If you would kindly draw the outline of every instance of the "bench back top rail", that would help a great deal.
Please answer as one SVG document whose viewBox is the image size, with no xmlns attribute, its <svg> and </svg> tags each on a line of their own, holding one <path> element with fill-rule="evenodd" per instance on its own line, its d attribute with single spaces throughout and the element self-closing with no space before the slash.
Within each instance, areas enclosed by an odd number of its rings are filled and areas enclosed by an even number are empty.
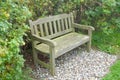
<svg viewBox="0 0 120 80">
<path fill-rule="evenodd" d="M 43 18 L 41 18 L 35 21 L 29 20 L 30 25 L 32 34 L 42 37 L 46 37 L 50 39 L 57 37 L 62 35 L 73 31 L 72 24 L 74 22 L 73 19 L 74 21 L 73 16 L 72 14 L 61 14 L 59 15 L 51 16 Z"/>
</svg>

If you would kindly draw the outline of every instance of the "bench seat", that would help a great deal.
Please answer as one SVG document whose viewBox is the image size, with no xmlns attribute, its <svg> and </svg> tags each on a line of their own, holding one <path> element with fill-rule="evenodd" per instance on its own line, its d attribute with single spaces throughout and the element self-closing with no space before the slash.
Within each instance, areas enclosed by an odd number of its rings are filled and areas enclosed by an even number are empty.
<svg viewBox="0 0 120 80">
<path fill-rule="evenodd" d="M 55 50 L 55 58 L 56 58 L 61 55 L 79 46 L 80 45 L 81 45 L 89 41 L 89 39 L 90 39 L 88 35 L 86 35 L 74 32 L 73 32 L 63 35 L 60 37 L 53 39 L 52 40 L 57 44 Z M 49 54 L 50 53 L 49 50 L 49 45 L 42 43 L 40 44 L 39 44 L 35 47 L 37 50 L 43 52 L 41 53 L 45 53 Z"/>
</svg>

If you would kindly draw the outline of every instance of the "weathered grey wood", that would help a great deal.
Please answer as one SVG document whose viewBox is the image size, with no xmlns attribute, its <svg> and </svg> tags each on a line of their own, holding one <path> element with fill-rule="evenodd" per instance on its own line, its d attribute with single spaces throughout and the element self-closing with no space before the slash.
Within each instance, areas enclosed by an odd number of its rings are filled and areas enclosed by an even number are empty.
<svg viewBox="0 0 120 80">
<path fill-rule="evenodd" d="M 46 22 L 59 20 L 70 16 L 72 14 L 61 14 L 59 15 L 51 16 L 43 18 L 41 18 L 35 21 L 32 21 L 33 26 L 35 24 L 47 23 Z"/>
<path fill-rule="evenodd" d="M 67 30 L 68 28 L 67 17 L 66 19 L 65 17 L 65 26 Z"/>
<path fill-rule="evenodd" d="M 69 30 L 65 30 L 52 35 L 47 36 L 45 37 L 51 39 L 65 34 L 73 31 L 72 29 L 67 29 Z"/>
<path fill-rule="evenodd" d="M 49 22 L 50 32 L 51 35 L 53 35 L 53 31 L 52 24 L 53 23 Z"/>
<path fill-rule="evenodd" d="M 33 24 L 32 20 L 29 20 L 30 27 L 31 31 L 31 34 L 34 34 L 34 31 Z"/>
<path fill-rule="evenodd" d="M 32 43 L 32 46 L 33 50 L 32 48 L 33 53 L 33 57 L 34 63 L 37 67 L 38 64 L 37 61 L 38 59 L 35 48 L 34 47 L 34 43 Z"/>
<path fill-rule="evenodd" d="M 85 43 L 89 41 L 89 39 L 90 39 L 88 35 L 79 34 L 74 32 L 67 34 L 59 37 L 52 40 L 53 41 L 57 43 L 55 51 L 55 58 L 56 58 L 65 53 L 79 46 L 80 45 Z M 45 44 L 41 44 L 37 46 L 36 49 L 48 54 L 50 53 L 49 50 L 49 46 Z"/>
<path fill-rule="evenodd" d="M 60 20 L 57 20 L 58 26 L 58 31 L 61 32 Z"/>
<path fill-rule="evenodd" d="M 53 21 L 53 24 L 55 33 L 57 33 L 57 30 L 56 21 Z"/>
<path fill-rule="evenodd" d="M 72 16 L 70 16 L 71 18 L 71 22 L 74 23 L 74 20 L 73 13 L 69 14 Z"/>
<path fill-rule="evenodd" d="M 40 60 L 35 61 L 38 62 L 40 64 L 42 65 L 40 66 L 50 69 L 50 65 Z"/>
<path fill-rule="evenodd" d="M 62 19 L 61 20 L 61 25 L 63 26 L 61 26 L 63 31 L 64 30 L 65 30 L 64 22 L 64 18 Z"/>
<path fill-rule="evenodd" d="M 44 23 L 45 31 L 46 36 L 50 35 L 49 34 L 48 32 L 48 28 L 47 23 Z"/>
<path fill-rule="evenodd" d="M 55 58 L 56 58 L 73 49 L 83 44 L 87 43 L 87 51 L 89 52 L 91 48 L 91 44 L 92 30 L 94 30 L 95 29 L 91 26 L 82 25 L 74 23 L 74 19 L 72 14 L 62 14 L 58 15 L 48 17 L 42 18 L 41 18 L 35 21 L 29 21 L 31 29 L 33 45 L 32 44 L 33 49 L 33 53 L 34 63 L 37 64 L 39 63 L 40 64 L 49 69 L 52 75 L 56 74 L 55 73 Z M 37 58 L 37 52 L 35 51 L 41 51 L 39 52 L 45 53 L 50 56 L 49 63 L 49 64 L 42 61 Z M 88 35 L 86 35 L 75 32 L 74 28 L 88 30 Z M 36 44 L 36 41 L 40 43 L 38 44 Z M 40 32 L 40 36 L 39 34 Z"/>
<path fill-rule="evenodd" d="M 38 36 L 39 36 L 39 33 L 37 27 L 38 29 L 37 25 L 34 25 L 35 34 Z"/>
<path fill-rule="evenodd" d="M 50 48 L 50 71 L 52 75 L 55 75 L 55 48 L 53 47 L 54 48 Z"/>
<path fill-rule="evenodd" d="M 34 41 L 38 41 L 49 45 L 49 46 L 54 47 L 56 46 L 56 43 L 49 39 L 36 36 L 37 35 L 32 34 L 32 38 Z M 36 46 L 35 44 L 34 47 Z"/>
<path fill-rule="evenodd" d="M 43 28 L 42 24 L 39 24 L 41 37 L 45 36 L 44 35 Z"/>
<path fill-rule="evenodd" d="M 83 25 L 75 23 L 72 23 L 72 26 L 75 28 L 83 29 L 90 30 L 96 30 L 91 26 Z"/>
<path fill-rule="evenodd" d="M 71 22 L 72 24 L 71 19 L 69 16 L 68 20 L 69 24 L 69 28 L 71 28 L 72 27 Z"/>
<path fill-rule="evenodd" d="M 73 13 L 69 14 L 72 16 L 70 16 L 71 20 L 71 24 L 75 22 L 74 21 Z M 73 28 L 74 33 L 75 32 L 75 28 Z M 74 27 L 74 25 L 71 26 Z"/>
<path fill-rule="evenodd" d="M 88 34 L 90 37 L 90 38 L 87 44 L 87 51 L 90 52 L 91 48 L 91 40 L 92 34 L 92 30 L 88 30 Z"/>
</svg>

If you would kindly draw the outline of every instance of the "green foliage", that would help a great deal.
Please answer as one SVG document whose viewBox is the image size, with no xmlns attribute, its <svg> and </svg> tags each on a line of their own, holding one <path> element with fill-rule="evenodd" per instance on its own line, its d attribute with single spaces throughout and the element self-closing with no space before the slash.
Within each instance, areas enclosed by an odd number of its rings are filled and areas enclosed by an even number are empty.
<svg viewBox="0 0 120 80">
<path fill-rule="evenodd" d="M 33 15 L 34 20 L 35 19 L 39 17 L 47 16 L 52 15 L 63 13 L 67 13 L 71 12 L 75 9 L 76 5 L 76 3 L 79 4 L 76 2 L 85 1 L 83 0 L 29 0 L 29 1 L 28 5 Z"/>
<path fill-rule="evenodd" d="M 80 16 L 81 18 L 80 23 L 94 26 L 96 30 L 94 34 L 93 35 L 93 44 L 98 48 L 106 52 L 111 53 L 119 53 L 120 51 L 119 52 L 120 46 L 120 40 L 119 42 L 120 37 L 119 32 L 120 34 L 120 13 L 119 15 L 120 11 L 120 1 L 118 0 L 92 0 L 88 1 L 84 0 L 84 1 L 81 5 L 82 9 L 78 10 L 82 13 Z"/>
<path fill-rule="evenodd" d="M 30 29 L 28 27 L 26 24 L 26 21 L 31 15 L 32 12 L 32 18 L 34 19 L 38 19 L 38 17 L 48 16 L 50 15 L 54 15 L 62 13 L 68 13 L 74 11 L 76 12 L 76 22 L 83 24 L 91 25 L 95 27 L 96 30 L 93 35 L 93 44 L 100 49 L 107 52 L 112 53 L 119 53 L 120 45 L 120 34 L 119 36 L 120 30 L 120 0 L 74 0 L 0 0 L 0 79 L 5 80 L 21 80 L 22 78 L 22 69 L 24 61 L 23 56 L 19 54 L 20 50 L 20 46 L 25 44 L 23 40 L 23 35 L 26 35 L 25 32 Z"/>
<path fill-rule="evenodd" d="M 110 69 L 110 73 L 109 73 L 101 80 L 120 80 L 120 60 L 118 60 Z"/>
<path fill-rule="evenodd" d="M 118 33 L 120 32 L 115 30 L 114 33 L 112 33 L 108 35 L 107 36 L 104 32 L 98 31 L 93 33 L 94 37 L 93 35 L 93 41 L 92 41 L 94 46 L 97 46 L 100 50 L 110 53 L 118 54 L 120 51 L 119 52 L 120 46 L 120 42 L 119 38 L 120 40 L 120 35 Z"/>
<path fill-rule="evenodd" d="M 94 45 L 98 48 L 106 52 L 111 53 L 119 53 L 120 45 L 120 40 L 119 42 L 120 35 L 119 37 L 120 23 L 120 0 L 86 0 L 30 0 L 28 3 L 28 5 L 30 9 L 33 14 L 33 19 L 38 19 L 38 17 L 40 17 L 52 15 L 63 13 L 68 13 L 74 11 L 76 12 L 76 20 L 74 20 L 78 23 L 89 25 L 91 25 L 95 27 L 95 32 L 93 36 L 93 45 Z M 102 36 L 102 40 L 101 38 Z M 118 37 L 115 37 L 116 36 Z"/>
<path fill-rule="evenodd" d="M 22 78 L 22 69 L 24 61 L 23 56 L 19 54 L 20 50 L 20 48 L 19 47 L 24 44 L 25 44 L 23 40 L 23 35 L 25 35 L 25 31 L 28 30 L 28 26 L 25 23 L 26 21 L 31 15 L 28 9 L 25 5 L 25 2 L 21 0 L 1 0 L 0 3 L 0 80 L 21 80 Z"/>
</svg>

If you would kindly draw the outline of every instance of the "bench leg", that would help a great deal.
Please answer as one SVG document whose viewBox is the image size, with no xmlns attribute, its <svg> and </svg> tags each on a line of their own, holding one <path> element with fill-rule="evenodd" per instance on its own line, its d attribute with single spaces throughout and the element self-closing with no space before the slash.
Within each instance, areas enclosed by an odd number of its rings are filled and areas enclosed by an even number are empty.
<svg viewBox="0 0 120 80">
<path fill-rule="evenodd" d="M 53 76 L 55 75 L 55 53 L 54 49 L 51 49 L 50 52 L 51 52 L 50 55 L 50 71 Z"/>
<path fill-rule="evenodd" d="M 38 64 L 37 59 L 38 59 L 36 50 L 33 48 L 33 58 L 35 66 L 39 65 Z"/>
<path fill-rule="evenodd" d="M 88 30 L 88 34 L 90 38 L 88 43 L 87 44 L 87 51 L 90 52 L 91 50 L 91 42 L 92 34 L 92 30 Z"/>
<path fill-rule="evenodd" d="M 87 42 L 87 52 L 90 52 L 91 50 L 91 41 Z"/>
</svg>

